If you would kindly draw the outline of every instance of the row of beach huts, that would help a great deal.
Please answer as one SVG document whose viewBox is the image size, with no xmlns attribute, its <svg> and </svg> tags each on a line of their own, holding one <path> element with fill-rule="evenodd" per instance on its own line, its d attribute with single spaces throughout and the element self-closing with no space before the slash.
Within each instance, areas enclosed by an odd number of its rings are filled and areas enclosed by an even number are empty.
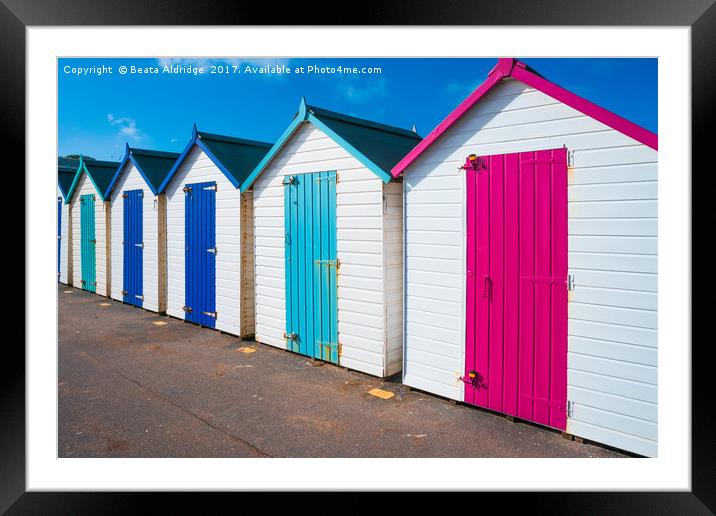
<svg viewBox="0 0 716 516">
<path fill-rule="evenodd" d="M 657 456 L 657 135 L 559 87 L 517 59 L 499 59 L 485 81 L 427 135 L 318 108 L 301 101 L 298 112 L 275 144 L 199 131 L 195 126 L 182 154 L 127 147 L 122 162 L 58 159 L 58 281 L 136 306 L 381 377 L 400 373 L 406 385 L 646 456 Z"/>
</svg>

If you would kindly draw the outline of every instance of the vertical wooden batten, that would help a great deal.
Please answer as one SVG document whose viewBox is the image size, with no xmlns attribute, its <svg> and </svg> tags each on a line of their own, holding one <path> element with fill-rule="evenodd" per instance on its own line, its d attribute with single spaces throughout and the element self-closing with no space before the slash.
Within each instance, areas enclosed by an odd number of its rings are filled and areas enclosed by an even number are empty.
<svg viewBox="0 0 716 516">
<path fill-rule="evenodd" d="M 162 314 L 166 313 L 167 305 L 167 212 L 166 195 L 161 192 L 157 197 L 158 236 L 158 312 Z"/>
</svg>

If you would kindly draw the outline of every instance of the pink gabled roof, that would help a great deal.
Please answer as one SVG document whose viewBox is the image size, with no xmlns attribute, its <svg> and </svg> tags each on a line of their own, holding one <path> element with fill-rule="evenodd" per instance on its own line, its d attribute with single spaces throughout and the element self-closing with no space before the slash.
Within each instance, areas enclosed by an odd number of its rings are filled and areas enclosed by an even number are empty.
<svg viewBox="0 0 716 516">
<path fill-rule="evenodd" d="M 520 81 L 527 85 L 540 91 L 653 149 L 658 151 L 658 135 L 553 83 L 530 70 L 525 63 L 513 58 L 499 58 L 497 64 L 488 74 L 488 78 L 462 102 L 415 147 L 399 162 L 391 170 L 393 177 L 397 177 L 423 152 L 429 147 L 466 112 L 488 92 L 504 78 L 511 77 Z"/>
</svg>

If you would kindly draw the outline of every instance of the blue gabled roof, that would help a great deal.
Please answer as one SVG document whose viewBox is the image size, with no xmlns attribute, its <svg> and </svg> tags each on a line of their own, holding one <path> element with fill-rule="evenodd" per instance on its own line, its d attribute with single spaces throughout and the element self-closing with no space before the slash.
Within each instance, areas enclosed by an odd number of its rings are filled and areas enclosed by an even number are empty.
<svg viewBox="0 0 716 516">
<path fill-rule="evenodd" d="M 172 168 L 162 182 L 158 189 L 159 193 L 164 190 L 194 145 L 198 145 L 202 150 L 223 173 L 237 189 L 272 146 L 270 143 L 198 131 L 195 124 L 192 131 L 192 136 L 184 150 L 176 160 Z"/>
<path fill-rule="evenodd" d="M 58 157 L 58 185 L 64 199 L 66 199 L 78 170 L 80 161 L 76 159 Z"/>
<path fill-rule="evenodd" d="M 416 132 L 347 115 L 306 104 L 305 98 L 301 100 L 298 112 L 289 126 L 266 155 L 241 185 L 242 192 L 249 187 L 281 149 L 302 123 L 307 122 L 313 123 L 386 183 L 393 179 L 390 170 L 422 139 Z"/>
<path fill-rule="evenodd" d="M 158 194 L 159 188 L 172 169 L 179 155 L 178 153 L 132 148 L 126 143 L 125 155 L 118 167 L 105 193 L 105 198 L 109 198 L 111 193 L 118 181 L 127 162 L 132 162 L 154 194 Z"/>
<path fill-rule="evenodd" d="M 119 162 L 102 161 L 81 157 L 79 167 L 68 192 L 65 202 L 68 204 L 83 172 L 88 175 L 100 197 L 104 202 L 105 198 L 105 193 L 117 169 Z"/>
</svg>

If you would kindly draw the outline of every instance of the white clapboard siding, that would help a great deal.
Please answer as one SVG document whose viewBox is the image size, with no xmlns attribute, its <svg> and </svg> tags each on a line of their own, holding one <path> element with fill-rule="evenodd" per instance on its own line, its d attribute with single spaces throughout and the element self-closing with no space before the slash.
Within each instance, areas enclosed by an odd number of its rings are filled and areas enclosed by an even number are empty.
<svg viewBox="0 0 716 516">
<path fill-rule="evenodd" d="M 123 301 L 124 279 L 123 275 L 124 253 L 124 200 L 121 195 L 127 190 L 143 190 L 142 212 L 143 220 L 143 293 L 144 297 L 142 307 L 155 312 L 159 312 L 159 265 L 158 261 L 159 243 L 159 210 L 158 201 L 134 164 L 128 161 L 124 167 L 109 200 L 111 213 L 111 236 L 110 240 L 111 252 L 111 298 Z"/>
<path fill-rule="evenodd" d="M 69 205 L 65 203 L 65 200 L 58 185 L 57 192 L 57 197 L 61 199 L 62 204 L 61 209 L 60 232 L 59 261 L 60 265 L 59 282 L 64 284 L 68 284 L 68 277 L 69 257 L 68 253 L 69 235 L 69 229 L 71 224 L 69 210 Z"/>
<path fill-rule="evenodd" d="M 464 175 L 458 168 L 469 153 L 485 155 L 540 150 L 566 146 L 572 157 L 568 181 L 569 273 L 574 275 L 575 287 L 569 294 L 568 346 L 568 398 L 575 408 L 567 423 L 567 432 L 647 456 L 656 456 L 657 263 L 657 152 L 552 98 L 510 78 L 492 90 L 456 122 L 404 172 L 406 263 L 406 291 L 404 383 L 462 401 L 463 385 L 458 379 L 464 368 L 464 259 L 465 226 Z"/>
<path fill-rule="evenodd" d="M 167 206 L 167 314 L 184 320 L 185 292 L 185 194 L 182 189 L 186 184 L 213 181 L 217 183 L 216 202 L 216 307 L 217 315 L 215 328 L 237 336 L 247 335 L 241 325 L 242 300 L 241 287 L 241 255 L 242 251 L 241 238 L 241 194 L 231 183 L 224 174 L 196 144 L 186 157 L 165 189 Z"/>
<path fill-rule="evenodd" d="M 107 258 L 106 247 L 107 237 L 105 205 L 91 180 L 86 173 L 82 172 L 71 199 L 72 209 L 72 285 L 77 288 L 82 288 L 81 245 L 81 229 L 80 225 L 81 215 L 80 199 L 82 195 L 95 194 L 95 237 L 96 241 L 95 248 L 96 270 L 96 293 L 103 296 L 107 296 Z"/>
<path fill-rule="evenodd" d="M 309 123 L 304 123 L 291 137 L 258 178 L 253 186 L 254 204 L 256 316 L 256 341 L 286 349 L 284 334 L 286 328 L 284 238 L 284 188 L 282 182 L 285 175 L 336 170 L 339 178 L 336 188 L 337 198 L 337 256 L 341 263 L 338 275 L 338 338 L 343 350 L 339 360 L 340 365 L 378 376 L 399 372 L 402 364 L 401 312 L 402 308 L 402 276 L 401 189 L 399 184 L 384 186 L 381 180 L 322 131 Z"/>
</svg>

